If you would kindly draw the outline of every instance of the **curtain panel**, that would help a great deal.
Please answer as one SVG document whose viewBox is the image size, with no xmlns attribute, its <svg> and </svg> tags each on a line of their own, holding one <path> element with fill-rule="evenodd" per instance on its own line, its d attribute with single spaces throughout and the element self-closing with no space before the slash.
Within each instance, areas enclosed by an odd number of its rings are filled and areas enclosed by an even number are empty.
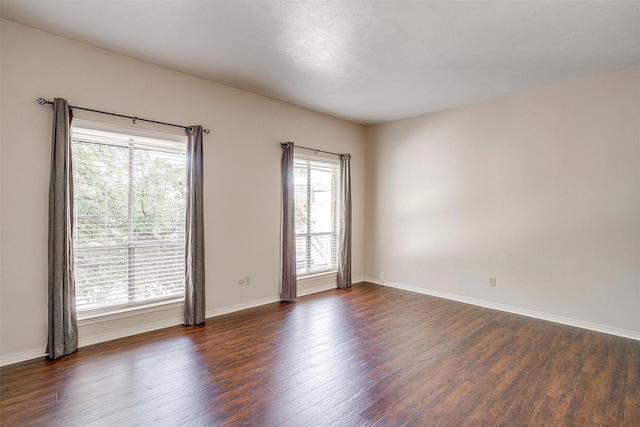
<svg viewBox="0 0 640 427">
<path fill-rule="evenodd" d="M 337 288 L 350 288 L 352 283 L 351 278 L 351 231 L 352 227 L 351 204 L 351 181 L 350 164 L 351 154 L 341 155 L 340 162 L 341 201 L 340 224 L 339 252 L 337 281 Z"/>
<path fill-rule="evenodd" d="M 291 301 L 297 297 L 296 245 L 295 224 L 294 197 L 294 144 L 291 142 L 282 144 L 283 151 L 281 164 L 282 176 L 282 252 L 281 260 L 282 262 L 281 271 L 281 301 Z"/>
<path fill-rule="evenodd" d="M 78 337 L 76 307 L 74 268 L 73 239 L 73 185 L 71 135 L 70 129 L 72 114 L 67 101 L 56 97 L 53 103 L 53 119 L 49 200 L 48 259 L 48 338 L 46 352 L 50 358 L 55 359 L 76 351 L 78 347 Z"/>
<path fill-rule="evenodd" d="M 206 315 L 205 292 L 205 263 L 204 240 L 203 187 L 203 135 L 202 126 L 193 126 L 187 129 L 187 187 L 186 210 L 185 259 L 185 306 L 184 325 L 192 325 L 204 323 Z"/>
</svg>

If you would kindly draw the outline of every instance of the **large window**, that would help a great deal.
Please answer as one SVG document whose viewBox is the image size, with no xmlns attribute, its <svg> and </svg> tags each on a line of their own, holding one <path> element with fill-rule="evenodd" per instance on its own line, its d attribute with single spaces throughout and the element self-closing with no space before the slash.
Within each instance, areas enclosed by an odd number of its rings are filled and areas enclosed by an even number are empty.
<svg viewBox="0 0 640 427">
<path fill-rule="evenodd" d="M 294 162 L 294 172 L 296 249 L 297 275 L 302 276 L 337 270 L 337 260 L 339 229 L 339 163 L 327 159 L 302 156 L 296 154 Z"/>
<path fill-rule="evenodd" d="M 74 188 L 74 218 L 75 232 L 74 243 L 77 311 L 86 313 L 101 312 L 159 301 L 184 297 L 184 272 L 186 165 L 185 138 L 162 134 L 150 136 L 132 135 L 130 130 L 94 129 L 73 123 L 72 133 Z"/>
</svg>

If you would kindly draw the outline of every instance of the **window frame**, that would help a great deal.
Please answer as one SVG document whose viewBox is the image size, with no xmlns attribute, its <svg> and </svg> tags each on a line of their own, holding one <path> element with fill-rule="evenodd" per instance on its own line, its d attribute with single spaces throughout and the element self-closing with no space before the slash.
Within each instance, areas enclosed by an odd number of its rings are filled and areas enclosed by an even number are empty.
<svg viewBox="0 0 640 427">
<path fill-rule="evenodd" d="M 339 211 L 341 202 L 340 197 L 340 161 L 331 157 L 318 154 L 312 155 L 294 152 L 294 176 L 300 162 L 305 162 L 307 171 L 306 176 L 307 205 L 306 218 L 306 233 L 301 233 L 295 232 L 296 242 L 300 237 L 304 237 L 306 246 L 305 250 L 306 256 L 304 260 L 304 267 L 306 272 L 300 273 L 296 265 L 296 269 L 297 277 L 301 279 L 311 278 L 318 276 L 335 273 L 338 271 L 338 258 L 339 248 L 340 226 Z M 310 232 L 311 227 L 310 223 L 311 215 L 311 201 L 310 203 L 312 189 L 310 184 L 311 178 L 310 170 L 312 169 L 312 162 L 328 165 L 332 174 L 332 205 L 331 231 L 327 232 Z M 331 236 L 331 257 L 333 265 L 325 269 L 311 269 L 312 253 L 310 246 L 312 237 L 327 236 Z M 296 264 L 301 261 L 296 256 Z M 294 194 L 296 193 L 294 179 Z"/>
<path fill-rule="evenodd" d="M 131 152 L 137 148 L 131 142 L 128 148 L 130 152 L 128 156 L 129 161 L 128 194 L 127 220 L 129 236 L 127 242 L 86 247 L 77 247 L 76 224 L 77 219 L 75 210 L 73 219 L 74 225 L 73 247 L 74 255 L 74 271 L 77 265 L 77 253 L 111 249 L 127 249 L 127 269 L 135 268 L 136 263 L 132 261 L 132 255 L 136 248 L 145 248 L 173 246 L 184 248 L 184 234 L 182 241 L 169 242 L 165 240 L 139 242 L 132 238 L 133 202 L 134 195 L 132 190 L 135 185 L 134 178 L 131 172 L 135 162 Z M 135 283 L 131 283 L 127 289 L 127 302 L 119 304 L 108 304 L 97 307 L 81 308 L 76 308 L 77 317 L 81 320 L 85 320 L 104 317 L 125 317 L 136 311 L 145 312 L 155 311 L 157 309 L 168 308 L 184 302 L 184 292 L 153 298 L 135 301 L 131 301 L 131 286 L 135 287 Z M 186 156 L 187 135 L 172 134 L 102 123 L 79 119 L 73 119 L 71 126 L 72 150 L 75 140 L 75 130 L 79 129 L 91 132 L 107 132 L 129 137 L 139 144 L 144 145 L 153 141 L 166 143 L 170 150 L 175 150 L 178 144 L 184 145 L 185 162 Z M 77 190 L 74 186 L 74 206 L 76 201 Z M 115 146 L 119 145 L 116 141 L 105 144 Z M 186 191 L 186 165 L 185 167 L 185 193 Z M 76 293 L 79 287 L 76 279 Z M 161 148 L 158 148 L 155 152 L 160 152 Z"/>
</svg>

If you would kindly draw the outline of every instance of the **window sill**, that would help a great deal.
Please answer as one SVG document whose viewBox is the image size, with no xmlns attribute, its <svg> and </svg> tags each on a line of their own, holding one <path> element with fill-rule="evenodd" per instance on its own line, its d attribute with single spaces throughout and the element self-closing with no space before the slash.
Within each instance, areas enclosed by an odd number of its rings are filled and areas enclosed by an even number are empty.
<svg viewBox="0 0 640 427">
<path fill-rule="evenodd" d="M 309 280 L 317 279 L 337 274 L 337 270 L 332 270 L 334 271 L 330 271 L 312 274 L 298 277 L 297 280 L 303 282 Z"/>
<path fill-rule="evenodd" d="M 154 312 L 171 309 L 184 306 L 184 298 L 177 298 L 175 299 L 168 300 L 132 307 L 128 307 L 117 309 L 111 311 L 98 313 L 78 314 L 78 326 L 82 326 L 105 322 L 129 317 L 141 315 Z"/>
</svg>

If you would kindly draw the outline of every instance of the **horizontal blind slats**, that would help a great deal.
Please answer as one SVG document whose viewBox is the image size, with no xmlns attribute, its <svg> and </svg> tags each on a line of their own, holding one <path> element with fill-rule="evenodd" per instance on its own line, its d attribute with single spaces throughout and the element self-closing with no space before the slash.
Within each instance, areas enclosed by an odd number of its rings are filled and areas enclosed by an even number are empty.
<svg viewBox="0 0 640 427">
<path fill-rule="evenodd" d="M 75 196 L 75 268 L 78 311 L 92 311 L 132 305 L 169 298 L 182 297 L 184 293 L 184 261 L 186 146 L 181 142 L 84 129 L 74 128 L 73 141 Z M 129 206 L 131 191 L 133 204 Z"/>
<path fill-rule="evenodd" d="M 323 160 L 312 160 L 306 157 L 294 159 L 294 195 L 296 242 L 296 256 L 297 272 L 301 276 L 328 271 L 335 271 L 337 267 L 340 201 L 339 194 L 339 163 Z"/>
</svg>

